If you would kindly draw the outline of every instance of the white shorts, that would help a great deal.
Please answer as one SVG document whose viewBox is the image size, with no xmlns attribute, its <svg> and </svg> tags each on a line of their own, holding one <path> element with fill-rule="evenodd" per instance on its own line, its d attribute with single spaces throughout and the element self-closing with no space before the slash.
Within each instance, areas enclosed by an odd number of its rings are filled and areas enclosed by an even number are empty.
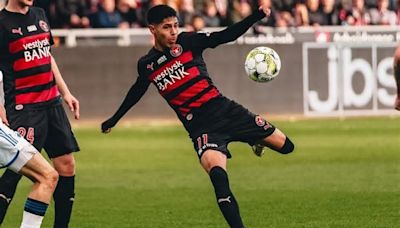
<svg viewBox="0 0 400 228">
<path fill-rule="evenodd" d="M 38 152 L 30 143 L 20 136 L 18 132 L 12 130 L 7 126 L 3 124 L 0 119 L 0 168 L 4 168 L 6 167 L 15 172 L 17 172 Z"/>
</svg>

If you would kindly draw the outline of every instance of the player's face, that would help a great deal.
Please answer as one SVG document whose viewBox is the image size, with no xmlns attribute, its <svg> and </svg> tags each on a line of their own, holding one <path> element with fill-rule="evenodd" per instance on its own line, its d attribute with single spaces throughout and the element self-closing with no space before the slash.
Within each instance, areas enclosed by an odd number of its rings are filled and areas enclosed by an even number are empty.
<svg viewBox="0 0 400 228">
<path fill-rule="evenodd" d="M 150 30 L 152 33 L 155 39 L 155 44 L 156 48 L 162 49 L 167 48 L 171 48 L 176 42 L 178 34 L 178 30 L 179 26 L 177 17 L 171 17 L 164 19 L 160 24 L 154 25 L 150 25 Z"/>
<path fill-rule="evenodd" d="M 8 1 L 13 1 L 17 3 L 19 6 L 23 8 L 24 7 L 29 7 L 33 5 L 33 1 L 35 0 L 10 0 Z"/>
</svg>

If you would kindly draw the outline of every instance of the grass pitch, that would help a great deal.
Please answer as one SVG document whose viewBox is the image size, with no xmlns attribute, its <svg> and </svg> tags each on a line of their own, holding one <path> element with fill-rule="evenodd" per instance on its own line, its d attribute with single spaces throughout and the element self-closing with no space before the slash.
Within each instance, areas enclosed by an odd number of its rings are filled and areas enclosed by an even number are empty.
<svg viewBox="0 0 400 228">
<path fill-rule="evenodd" d="M 284 156 L 268 150 L 262 159 L 253 155 L 248 145 L 234 142 L 229 146 L 234 156 L 228 164 L 231 186 L 240 206 L 241 213 L 246 227 L 400 227 L 400 118 L 379 118 L 304 120 L 291 122 L 279 121 L 273 123 L 290 136 L 296 145 L 295 153 Z M 109 135 L 100 134 L 98 129 L 90 128 L 75 129 L 82 151 L 76 155 L 77 170 L 76 197 L 71 227 L 117 228 L 130 227 L 211 227 L 227 227 L 215 201 L 214 194 L 209 178 L 201 168 L 189 138 L 181 126 L 133 127 L 118 127 Z M 2 227 L 19 227 L 24 201 L 30 185 L 29 181 L 24 179 L 21 183 Z M 51 227 L 53 218 L 53 209 L 51 205 L 42 227 Z"/>
</svg>

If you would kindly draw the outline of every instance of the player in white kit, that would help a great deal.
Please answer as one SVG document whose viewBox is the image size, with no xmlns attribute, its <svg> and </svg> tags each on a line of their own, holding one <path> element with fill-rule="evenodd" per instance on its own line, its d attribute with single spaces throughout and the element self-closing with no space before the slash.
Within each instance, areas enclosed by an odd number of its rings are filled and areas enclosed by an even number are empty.
<svg viewBox="0 0 400 228">
<path fill-rule="evenodd" d="M 3 104 L 4 99 L 2 78 L 0 73 L 0 168 L 7 168 L 13 171 L 21 174 L 31 179 L 34 183 L 26 201 L 22 219 L 21 228 L 40 228 L 43 218 L 56 186 L 58 179 L 58 174 L 55 170 L 31 144 L 22 137 L 21 137 L 19 133 L 10 129 L 6 124 L 8 123 L 5 110 Z M 11 201 L 5 195 L 0 194 L 0 198 Z"/>
</svg>

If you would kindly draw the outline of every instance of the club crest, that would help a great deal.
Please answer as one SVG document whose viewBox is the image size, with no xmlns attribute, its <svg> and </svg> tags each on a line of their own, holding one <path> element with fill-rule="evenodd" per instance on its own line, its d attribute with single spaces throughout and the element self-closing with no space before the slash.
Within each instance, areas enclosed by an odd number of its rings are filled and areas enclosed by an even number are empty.
<svg viewBox="0 0 400 228">
<path fill-rule="evenodd" d="M 180 56 L 182 54 L 183 50 L 182 46 L 178 44 L 175 45 L 175 46 L 171 48 L 170 52 L 171 56 L 176 57 Z"/>
<path fill-rule="evenodd" d="M 39 24 L 40 28 L 45 32 L 48 32 L 49 31 L 49 27 L 47 23 L 45 21 L 41 20 L 40 19 Z"/>
</svg>

